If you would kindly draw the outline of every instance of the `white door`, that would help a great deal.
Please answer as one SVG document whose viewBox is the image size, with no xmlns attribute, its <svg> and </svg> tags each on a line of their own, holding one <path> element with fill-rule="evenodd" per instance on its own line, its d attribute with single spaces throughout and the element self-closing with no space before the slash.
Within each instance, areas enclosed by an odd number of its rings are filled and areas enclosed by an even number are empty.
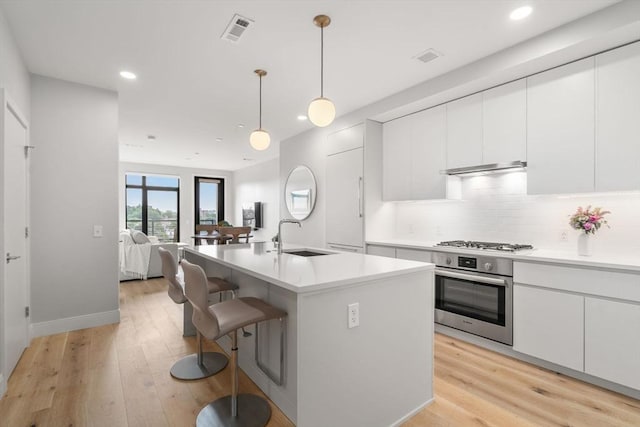
<svg viewBox="0 0 640 427">
<path fill-rule="evenodd" d="M 28 144 L 26 123 L 5 99 L 3 103 L 4 125 L 4 225 L 4 260 L 5 266 L 3 309 L 4 317 L 3 321 L 4 329 L 4 367 L 3 371 L 8 379 L 28 343 L 28 320 L 25 314 L 25 309 L 28 305 L 27 256 L 27 243 L 25 233 L 27 222 L 27 174 L 25 148 Z"/>
</svg>

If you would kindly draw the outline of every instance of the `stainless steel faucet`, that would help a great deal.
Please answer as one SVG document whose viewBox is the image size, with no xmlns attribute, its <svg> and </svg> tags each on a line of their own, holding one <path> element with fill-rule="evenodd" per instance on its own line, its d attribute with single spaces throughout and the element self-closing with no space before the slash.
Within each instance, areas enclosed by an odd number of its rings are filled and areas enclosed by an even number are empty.
<svg viewBox="0 0 640 427">
<path fill-rule="evenodd" d="M 299 221 L 294 219 L 283 219 L 279 221 L 278 230 L 278 249 L 277 253 L 282 255 L 283 242 L 281 230 L 281 227 L 283 223 L 292 223 L 297 224 L 301 229 L 302 225 L 303 224 Z"/>
</svg>

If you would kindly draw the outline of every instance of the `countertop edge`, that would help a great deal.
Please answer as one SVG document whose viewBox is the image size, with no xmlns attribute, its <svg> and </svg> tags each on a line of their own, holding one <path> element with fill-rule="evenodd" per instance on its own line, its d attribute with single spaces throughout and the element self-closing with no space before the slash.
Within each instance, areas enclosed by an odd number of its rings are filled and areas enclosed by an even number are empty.
<svg viewBox="0 0 640 427">
<path fill-rule="evenodd" d="M 638 264 L 626 263 L 617 263 L 609 261 L 599 260 L 597 256 L 583 259 L 573 259 L 571 254 L 567 253 L 565 258 L 560 253 L 559 256 L 541 255 L 536 254 L 537 248 L 532 251 L 520 254 L 506 252 L 490 251 L 483 251 L 465 250 L 465 253 L 480 255 L 488 255 L 510 259 L 516 261 L 555 264 L 594 268 L 603 268 L 613 270 L 638 273 L 640 272 L 640 259 Z M 435 243 L 427 242 L 412 242 L 400 239 L 398 240 L 388 239 L 390 240 L 366 240 L 364 244 L 384 246 L 391 246 L 399 248 L 425 250 L 437 252 L 444 252 L 461 253 L 460 249 L 436 246 Z"/>
</svg>

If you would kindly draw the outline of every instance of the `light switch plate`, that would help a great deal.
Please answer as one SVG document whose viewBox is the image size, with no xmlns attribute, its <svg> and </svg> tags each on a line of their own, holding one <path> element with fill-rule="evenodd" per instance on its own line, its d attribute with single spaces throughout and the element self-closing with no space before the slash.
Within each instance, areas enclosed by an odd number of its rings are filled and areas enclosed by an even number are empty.
<svg viewBox="0 0 640 427">
<path fill-rule="evenodd" d="M 99 238 L 103 237 L 103 226 L 101 225 L 94 225 L 93 228 L 93 237 L 95 238 Z"/>
</svg>

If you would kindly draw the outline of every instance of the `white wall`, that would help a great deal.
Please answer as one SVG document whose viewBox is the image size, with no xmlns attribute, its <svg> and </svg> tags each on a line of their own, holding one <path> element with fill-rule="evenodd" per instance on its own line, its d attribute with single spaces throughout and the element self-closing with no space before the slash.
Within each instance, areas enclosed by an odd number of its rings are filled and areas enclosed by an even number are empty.
<svg viewBox="0 0 640 427">
<path fill-rule="evenodd" d="M 233 177 L 234 214 L 230 221 L 235 225 L 242 225 L 242 204 L 260 201 L 263 206 L 263 228 L 252 232 L 254 241 L 269 241 L 277 232 L 279 217 L 280 202 L 279 171 L 279 159 L 274 159 L 269 161 L 235 171 Z"/>
<path fill-rule="evenodd" d="M 0 7 L 0 88 L 4 88 L 15 103 L 26 117 L 30 118 L 30 86 L 29 75 L 3 13 Z M 11 203 L 11 200 L 5 200 L 4 193 L 4 161 L 0 160 L 0 230 L 4 225 L 4 206 Z M 3 297 L 4 283 L 4 261 L 0 265 L 0 307 L 4 307 Z M 0 370 L 0 398 L 5 390 L 7 379 Z M 4 342 L 4 331 L 3 316 L 0 314 L 0 347 Z M 0 241 L 0 253 L 5 254 L 4 233 Z M 4 366 L 4 350 L 0 348 L 0 367 Z M 0 152 L 4 157 L 4 147 L 0 144 Z"/>
<path fill-rule="evenodd" d="M 324 247 L 326 242 L 325 235 L 325 188 L 326 138 L 329 132 L 326 128 L 316 132 L 308 132 L 281 142 L 280 151 L 280 171 L 279 194 L 284 194 L 284 188 L 288 175 L 296 166 L 303 165 L 309 167 L 315 177 L 317 186 L 315 206 L 309 217 L 302 222 L 302 227 L 290 224 L 283 225 L 282 231 L 284 243 L 293 243 L 315 247 Z M 291 218 L 286 206 L 284 197 L 280 197 L 280 218 Z"/>
<path fill-rule="evenodd" d="M 580 206 L 603 207 L 612 212 L 608 217 L 610 228 L 604 227 L 597 232 L 593 241 L 593 253 L 640 253 L 640 224 L 637 214 L 640 210 L 640 192 L 599 193 L 564 195 L 526 196 L 526 172 L 500 174 L 462 178 L 462 200 L 454 201 L 394 202 L 396 210 L 395 238 L 431 242 L 450 240 L 460 240 L 501 241 L 531 244 L 538 248 L 576 252 L 578 231 L 569 227 L 569 217 Z M 566 241 L 560 240 L 563 232 L 568 236 Z"/>
<path fill-rule="evenodd" d="M 31 274 L 32 318 L 34 335 L 42 335 L 119 321 L 118 272 L 117 172 L 118 167 L 118 96 L 114 92 L 36 75 L 32 75 L 31 100 L 32 116 L 31 125 L 31 142 L 36 147 L 31 156 L 31 249 L 32 253 Z M 93 238 L 93 225 L 103 225 L 105 237 Z"/>
<path fill-rule="evenodd" d="M 186 243 L 193 244 L 193 240 L 189 237 L 194 234 L 195 206 L 195 199 L 194 182 L 196 176 L 202 177 L 221 178 L 225 179 L 225 219 L 233 223 L 229 218 L 233 218 L 233 173 L 229 171 L 189 168 L 161 165 L 120 162 L 118 179 L 119 197 L 118 212 L 119 226 L 121 230 L 126 228 L 125 216 L 126 212 L 125 197 L 125 174 L 131 172 L 180 177 L 180 241 Z"/>
</svg>

